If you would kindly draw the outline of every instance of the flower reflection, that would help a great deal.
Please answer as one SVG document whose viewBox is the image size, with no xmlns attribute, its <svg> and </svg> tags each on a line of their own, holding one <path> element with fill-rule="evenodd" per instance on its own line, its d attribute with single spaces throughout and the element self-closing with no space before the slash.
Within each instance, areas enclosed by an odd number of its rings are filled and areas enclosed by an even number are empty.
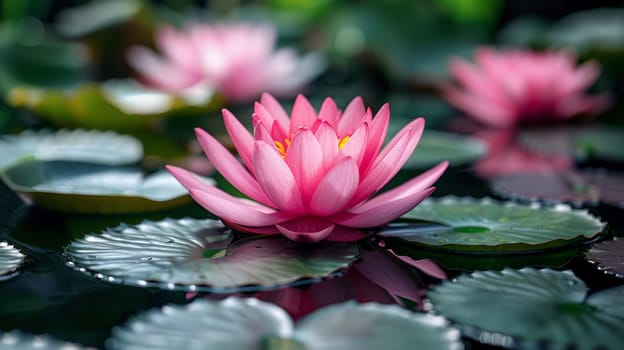
<svg viewBox="0 0 624 350">
<path fill-rule="evenodd" d="M 418 260 L 412 260 L 419 272 L 413 269 L 402 260 L 407 257 L 399 257 L 389 250 L 374 248 L 370 250 L 362 250 L 360 259 L 356 262 L 341 276 L 303 287 L 292 287 L 271 291 L 260 292 L 255 296 L 259 299 L 275 303 L 289 312 L 293 318 L 298 319 L 319 308 L 333 304 L 356 299 L 359 303 L 373 302 L 404 305 L 404 300 L 409 300 L 420 307 L 428 286 L 427 281 L 431 278 L 421 273 L 427 274 L 436 279 L 446 278 L 445 274 L 435 263 L 428 259 Z"/>
<path fill-rule="evenodd" d="M 224 124 L 243 164 L 212 136 L 201 129 L 196 130 L 199 142 L 208 158 L 225 179 L 253 201 L 235 197 L 209 184 L 202 182 L 192 172 L 169 165 L 168 170 L 183 184 L 198 203 L 229 225 L 241 231 L 260 234 L 281 234 L 293 240 L 305 242 L 315 242 L 325 239 L 340 241 L 360 239 L 365 235 L 360 229 L 380 226 L 397 218 L 414 207 L 434 191 L 433 183 L 443 174 L 448 162 L 443 162 L 409 181 L 380 195 L 373 196 L 394 177 L 411 155 L 420 140 L 424 127 L 424 119 L 418 118 L 406 125 L 386 146 L 381 148 L 387 132 L 390 114 L 389 104 L 382 106 L 373 119 L 372 110 L 365 107 L 361 98 L 355 98 L 342 113 L 331 98 L 326 98 L 318 114 L 303 95 L 296 99 L 290 117 L 272 96 L 264 94 L 260 102 L 255 104 L 253 136 L 227 109 L 223 111 Z"/>
<path fill-rule="evenodd" d="M 488 148 L 488 153 L 484 158 L 475 164 L 474 169 L 480 176 L 487 178 L 503 175 L 507 175 L 521 173 L 548 173 L 561 171 L 574 168 L 574 163 L 572 158 L 564 155 L 544 155 L 536 153 L 526 149 L 516 141 L 516 132 L 512 130 L 503 130 L 489 129 L 478 132 L 473 135 L 487 144 Z"/>
<path fill-rule="evenodd" d="M 579 116 L 592 116 L 604 110 L 609 105 L 609 96 L 605 94 L 590 96 L 583 92 L 591 86 L 600 74 L 600 67 L 594 62 L 588 62 L 576 67 L 576 58 L 573 54 L 565 52 L 537 52 L 525 50 L 510 50 L 497 52 L 490 48 L 480 48 L 475 55 L 476 64 L 472 65 L 464 60 L 456 59 L 450 63 L 450 71 L 458 85 L 448 85 L 444 91 L 445 98 L 453 105 L 466 113 L 471 117 L 488 126 L 503 128 L 526 124 L 562 121 Z"/>
<path fill-rule="evenodd" d="M 201 99 L 215 90 L 231 101 L 240 102 L 248 101 L 258 97 L 264 90 L 277 95 L 293 95 L 320 72 L 323 66 L 321 59 L 315 55 L 299 57 L 293 48 L 275 49 L 277 34 L 273 26 L 266 24 L 236 23 L 206 24 L 194 23 L 181 30 L 165 25 L 158 30 L 155 41 L 161 56 L 144 47 L 133 47 L 129 52 L 128 58 L 131 65 L 140 75 L 141 81 L 150 86 L 191 98 Z"/>
</svg>

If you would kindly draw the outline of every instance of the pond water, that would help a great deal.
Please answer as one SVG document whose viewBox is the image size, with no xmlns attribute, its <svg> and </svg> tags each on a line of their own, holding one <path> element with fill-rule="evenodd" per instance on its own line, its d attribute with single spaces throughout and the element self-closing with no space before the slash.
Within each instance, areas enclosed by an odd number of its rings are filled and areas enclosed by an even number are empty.
<svg viewBox="0 0 624 350">
<path fill-rule="evenodd" d="M 204 210 L 193 203 L 171 210 L 142 215 L 72 215 L 26 206 L 5 185 L 0 185 L 0 240 L 5 240 L 17 247 L 28 256 L 20 275 L 0 282 L 0 329 L 7 330 L 17 329 L 34 334 L 46 333 L 57 338 L 103 349 L 113 327 L 123 325 L 128 318 L 140 311 L 171 303 L 178 304 L 188 303 L 191 297 L 222 299 L 226 294 L 210 294 L 190 295 L 184 291 L 173 291 L 107 283 L 67 267 L 63 251 L 69 243 L 90 233 L 97 233 L 108 227 L 115 227 L 121 223 L 136 224 L 146 219 L 157 220 L 168 217 L 179 218 L 186 216 L 200 218 L 208 216 Z M 453 254 L 418 248 L 402 242 L 383 241 L 397 252 L 415 259 L 430 259 L 438 263 L 451 278 L 466 272 L 485 269 L 519 268 L 527 266 L 552 268 L 558 270 L 570 269 L 594 291 L 620 285 L 622 281 L 601 272 L 581 256 L 586 245 L 540 254 L 525 255 L 519 254 L 505 256 Z M 474 176 L 470 168 L 452 168 L 438 181 L 435 196 L 451 195 L 480 197 L 492 194 L 484 181 Z M 609 223 L 608 235 L 622 236 L 624 226 L 620 208 L 600 207 L 591 211 Z M 441 281 L 420 271 L 410 269 L 409 273 L 420 290 L 413 291 L 415 295 L 422 295 L 424 291 Z M 256 293 L 246 291 L 245 296 L 257 296 L 262 299 L 289 304 L 284 289 Z M 335 282 L 326 283 L 327 288 L 317 288 L 313 293 L 332 293 L 336 291 Z M 378 237 L 371 243 L 362 243 L 365 250 L 374 252 L 379 243 Z M 468 339 L 463 340 L 475 349 L 485 349 L 490 347 Z M 393 182 L 399 183 L 416 173 L 403 171 Z M 291 311 L 299 317 L 312 310 L 302 310 L 291 304 Z M 420 310 L 420 301 L 403 301 L 405 306 Z M 465 227 L 464 232 L 481 232 L 480 227 Z M 306 290 L 305 283 L 298 283 L 297 289 Z M 356 295 L 366 294 L 367 290 L 354 290 Z M 359 283 L 356 288 L 367 288 L 365 283 Z M 375 286 L 370 284 L 371 294 Z M 288 310 L 290 305 L 282 305 Z"/>
</svg>

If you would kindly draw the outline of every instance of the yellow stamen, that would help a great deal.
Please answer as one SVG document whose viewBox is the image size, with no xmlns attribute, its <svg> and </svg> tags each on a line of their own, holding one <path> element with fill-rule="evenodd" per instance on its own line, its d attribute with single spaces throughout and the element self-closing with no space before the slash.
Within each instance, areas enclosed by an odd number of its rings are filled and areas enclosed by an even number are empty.
<svg viewBox="0 0 624 350">
<path fill-rule="evenodd" d="M 287 146 L 291 143 L 289 142 L 284 142 L 286 143 L 286 147 L 282 143 L 282 142 L 276 140 L 274 142 L 282 158 L 285 158 L 286 152 L 286 148 Z"/>
<path fill-rule="evenodd" d="M 350 136 L 345 136 L 345 137 L 339 140 L 338 143 L 338 147 L 340 151 L 347 143 L 350 139 Z"/>
</svg>

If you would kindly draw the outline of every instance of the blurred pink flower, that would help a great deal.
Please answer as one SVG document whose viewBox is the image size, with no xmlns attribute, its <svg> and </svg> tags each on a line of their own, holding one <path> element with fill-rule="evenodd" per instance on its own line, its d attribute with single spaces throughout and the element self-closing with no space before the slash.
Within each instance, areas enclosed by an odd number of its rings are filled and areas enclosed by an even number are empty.
<svg viewBox="0 0 624 350">
<path fill-rule="evenodd" d="M 310 80 L 320 73 L 323 64 L 319 57 L 311 54 L 300 58 L 292 48 L 275 50 L 277 35 L 275 28 L 269 25 L 255 25 L 250 23 L 224 24 L 193 24 L 184 30 L 178 30 L 170 26 L 162 26 L 156 34 L 155 42 L 163 57 L 144 47 L 132 47 L 128 54 L 129 63 L 140 75 L 140 79 L 147 85 L 173 93 L 200 98 L 214 91 L 221 93 L 225 98 L 237 102 L 251 101 L 265 91 L 278 95 L 294 95 Z"/>
<path fill-rule="evenodd" d="M 382 149 L 382 145 L 387 133 L 390 111 L 388 103 L 381 107 L 373 119 L 372 110 L 365 108 L 361 98 L 356 97 L 342 113 L 330 97 L 325 100 L 318 114 L 304 96 L 297 96 L 290 117 L 278 102 L 268 94 L 263 94 L 261 101 L 256 103 L 253 116 L 254 132 L 253 136 L 228 110 L 223 110 L 224 124 L 243 164 L 212 136 L 201 129 L 196 129 L 198 140 L 208 158 L 225 179 L 251 200 L 238 198 L 202 181 L 192 173 L 169 165 L 168 170 L 188 189 L 191 195 L 199 204 L 231 226 L 242 231 L 261 234 L 282 234 L 295 241 L 314 242 L 326 239 L 344 241 L 362 238 L 364 233 L 357 229 L 381 226 L 399 217 L 419 203 L 434 191 L 433 183 L 442 175 L 448 163 L 443 162 L 415 178 L 380 195 L 373 196 L 391 180 L 411 155 L 418 143 L 424 128 L 424 119 L 418 118 L 409 123 Z"/>
<path fill-rule="evenodd" d="M 584 92 L 600 75 L 600 67 L 594 62 L 588 62 L 576 67 L 576 56 L 566 52 L 538 52 L 523 50 L 510 50 L 497 52 L 490 48 L 481 48 L 475 53 L 476 66 L 460 59 L 454 59 L 450 64 L 450 73 L 458 84 L 446 86 L 443 90 L 444 97 L 453 105 L 477 120 L 489 126 L 505 128 L 528 123 L 545 123 L 565 120 L 577 116 L 592 116 L 602 111 L 608 106 L 610 98 L 607 94 L 588 96 Z"/>
</svg>

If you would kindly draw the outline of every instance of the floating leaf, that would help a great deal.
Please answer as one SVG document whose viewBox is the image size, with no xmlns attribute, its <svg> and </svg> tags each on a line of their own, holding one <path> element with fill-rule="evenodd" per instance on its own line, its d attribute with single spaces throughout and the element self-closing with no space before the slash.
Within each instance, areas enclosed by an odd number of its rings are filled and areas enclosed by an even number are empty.
<svg viewBox="0 0 624 350">
<path fill-rule="evenodd" d="M 615 237 L 613 240 L 603 242 L 593 245 L 591 249 L 584 256 L 591 262 L 596 264 L 600 270 L 620 278 L 624 278 L 624 239 Z"/>
<path fill-rule="evenodd" d="M 56 27 L 62 34 L 71 37 L 77 37 L 89 34 L 96 31 L 119 24 L 138 14 L 141 7 L 141 2 L 132 0 L 110 0 L 108 1 L 97 1 L 89 2 L 83 5 L 65 9 L 59 13 Z"/>
<path fill-rule="evenodd" d="M 85 78 L 87 59 L 86 53 L 80 45 L 47 39 L 43 28 L 38 28 L 41 33 L 41 38 L 31 38 L 31 43 L 27 42 L 29 35 L 37 31 L 27 27 L 14 35 L 8 34 L 6 26 L 0 29 L 0 78 L 0 91 L 5 93 L 14 86 L 19 85 L 47 87 L 63 87 L 72 86 Z"/>
<path fill-rule="evenodd" d="M 48 350 L 69 350 L 94 349 L 83 347 L 77 344 L 57 340 L 47 335 L 33 335 L 17 331 L 12 331 L 4 333 L 0 332 L 0 348 L 8 350 L 39 350 L 43 349 Z"/>
<path fill-rule="evenodd" d="M 427 130 L 423 135 L 416 150 L 406 164 L 405 167 L 410 168 L 424 168 L 432 166 L 445 160 L 449 161 L 451 166 L 461 165 L 476 161 L 485 155 L 487 151 L 485 144 L 476 139 L 470 137 L 444 132 Z"/>
<path fill-rule="evenodd" d="M 6 184 L 13 190 L 30 197 L 35 204 L 53 210 L 82 213 L 125 213 L 155 211 L 174 207 L 190 202 L 187 191 L 167 172 L 163 170 L 145 177 L 139 168 L 127 166 L 113 167 L 96 164 L 59 161 L 27 162 L 7 169 L 1 175 Z M 203 181 L 212 181 L 210 178 Z"/>
<path fill-rule="evenodd" d="M 111 131 L 106 132 L 91 130 L 68 130 L 64 129 L 59 131 L 41 130 L 37 131 L 27 130 L 17 135 L 0 135 L 0 169 L 7 167 L 23 160 L 67 160 L 114 165 L 128 164 L 137 162 L 143 158 L 143 148 L 141 142 L 129 135 L 121 135 Z"/>
<path fill-rule="evenodd" d="M 8 279 L 14 275 L 23 262 L 25 257 L 18 249 L 11 245 L 6 242 L 0 242 L 0 280 Z"/>
<path fill-rule="evenodd" d="M 613 162 L 624 162 L 624 153 L 621 151 L 624 147 L 624 129 L 619 127 L 600 125 L 586 125 L 584 126 L 568 126 L 544 128 L 531 128 L 521 131 L 518 138 L 521 143 L 528 148 L 538 153 L 554 155 L 563 155 L 576 156 L 584 160 L 588 158 L 596 158 L 602 160 Z"/>
<path fill-rule="evenodd" d="M 221 103 L 218 98 L 211 94 L 184 97 L 167 94 L 144 88 L 131 81 L 117 80 L 98 84 L 88 82 L 69 90 L 41 89 L 21 86 L 11 90 L 9 97 L 9 102 L 12 106 L 27 108 L 32 110 L 42 117 L 57 125 L 65 127 L 79 127 L 125 131 L 134 131 L 148 128 L 161 118 L 177 115 L 195 115 L 213 110 Z"/>
<path fill-rule="evenodd" d="M 584 170 L 567 171 L 548 173 L 537 173 L 517 174 L 497 177 L 489 181 L 493 191 L 502 196 L 522 200 L 537 200 L 549 203 L 558 203 L 562 202 L 571 203 L 576 206 L 594 205 L 600 202 L 616 206 L 624 207 L 624 175 L 615 171 L 583 169 Z"/>
<path fill-rule="evenodd" d="M 70 244 L 67 248 L 68 264 L 81 271 L 91 273 L 97 278 L 110 282 L 142 286 L 154 286 L 168 289 L 198 291 L 215 291 L 220 292 L 228 290 L 264 289 L 286 284 L 305 278 L 321 278 L 351 263 L 357 255 L 357 248 L 354 244 L 339 243 L 321 243 L 314 245 L 301 245 L 278 236 L 263 236 L 244 239 L 231 243 L 232 235 L 218 220 L 168 219 L 156 222 L 147 221 L 135 226 L 122 225 L 106 230 L 101 234 L 87 236 Z"/>
<path fill-rule="evenodd" d="M 548 349 L 615 349 L 620 347 L 624 330 L 624 286 L 596 292 L 588 296 L 586 285 L 569 271 L 561 272 L 548 269 L 540 270 L 525 268 L 520 270 L 506 269 L 502 271 L 481 271 L 458 277 L 456 282 L 445 281 L 427 294 L 436 312 L 461 325 L 464 334 L 489 344 L 515 348 L 529 347 L 536 348 L 548 343 Z"/>
<path fill-rule="evenodd" d="M 415 344 L 424 349 L 463 349 L 458 330 L 449 327 L 443 318 L 425 314 L 417 314 L 393 305 L 344 303 L 325 307 L 302 319 L 296 326 L 284 310 L 272 304 L 251 298 L 247 299 L 231 297 L 219 302 L 199 300 L 184 306 L 165 306 L 159 310 L 150 310 L 132 318 L 124 328 L 115 328 L 107 344 L 112 349 L 168 349 L 172 348 L 189 349 L 354 349 L 413 349 Z"/>
<path fill-rule="evenodd" d="M 603 224 L 585 211 L 575 210 L 565 205 L 560 205 L 550 208 L 540 206 L 536 203 L 529 206 L 508 202 L 500 202 L 485 198 L 480 200 L 469 198 L 446 197 L 439 199 L 428 199 L 403 216 L 404 219 L 427 221 L 394 229 L 387 229 L 378 233 L 383 236 L 402 238 L 412 243 L 432 248 L 459 252 L 502 253 L 511 251 L 518 252 L 528 252 L 541 251 L 591 239 L 601 232 Z"/>
</svg>

